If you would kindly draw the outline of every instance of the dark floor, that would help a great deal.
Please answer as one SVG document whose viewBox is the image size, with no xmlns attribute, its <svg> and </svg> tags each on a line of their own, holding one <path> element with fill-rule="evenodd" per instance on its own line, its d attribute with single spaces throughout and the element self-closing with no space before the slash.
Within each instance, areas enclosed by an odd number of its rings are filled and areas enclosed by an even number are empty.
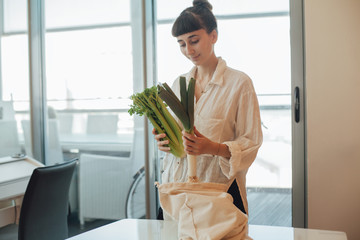
<svg viewBox="0 0 360 240">
<path fill-rule="evenodd" d="M 248 188 L 249 215 L 249 224 L 263 225 L 284 226 L 290 227 L 292 218 L 291 213 L 291 189 Z M 86 223 L 83 229 L 81 227 L 76 213 L 69 216 L 69 237 L 74 236 L 109 223 L 113 222 L 113 220 L 97 220 Z M 0 228 L 0 240 L 17 240 L 17 225 L 13 224 Z"/>
<path fill-rule="evenodd" d="M 249 207 L 249 224 L 262 225 L 283 226 L 288 227 L 292 227 L 292 206 L 291 189 L 267 188 L 247 188 L 247 195 Z"/>
<path fill-rule="evenodd" d="M 77 215 L 76 213 L 69 216 L 69 237 L 77 235 L 81 233 L 110 223 L 114 221 L 115 220 L 96 220 L 88 222 L 87 221 L 85 225 L 82 229 L 80 226 L 80 223 L 78 219 Z M 0 240 L 18 240 L 17 235 L 18 225 L 12 224 L 6 226 L 2 228 L 0 228 Z"/>
</svg>

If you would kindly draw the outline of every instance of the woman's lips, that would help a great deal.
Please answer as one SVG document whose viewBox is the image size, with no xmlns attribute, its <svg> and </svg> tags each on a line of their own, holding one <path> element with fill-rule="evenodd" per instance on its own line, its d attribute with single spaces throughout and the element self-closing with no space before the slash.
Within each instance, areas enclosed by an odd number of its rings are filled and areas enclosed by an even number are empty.
<svg viewBox="0 0 360 240">
<path fill-rule="evenodd" d="M 194 61 L 199 60 L 197 59 L 201 56 L 199 55 L 195 56 L 190 58 L 192 59 L 190 60 Z"/>
</svg>

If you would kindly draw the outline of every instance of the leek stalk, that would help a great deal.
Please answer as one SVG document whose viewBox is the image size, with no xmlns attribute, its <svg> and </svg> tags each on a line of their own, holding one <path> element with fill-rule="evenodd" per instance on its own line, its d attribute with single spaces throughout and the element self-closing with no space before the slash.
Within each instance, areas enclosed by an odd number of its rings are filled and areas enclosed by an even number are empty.
<svg viewBox="0 0 360 240">
<path fill-rule="evenodd" d="M 181 76 L 179 80 L 180 80 L 180 94 L 181 102 L 167 84 L 165 82 L 163 85 L 159 84 L 158 87 L 158 92 L 159 96 L 163 99 L 182 123 L 185 131 L 191 134 L 194 134 L 194 102 L 195 86 L 196 80 L 193 78 L 190 79 L 187 90 L 186 87 L 186 78 Z M 188 182 L 197 182 L 198 180 L 196 174 L 196 156 L 187 154 L 188 168 Z"/>
</svg>

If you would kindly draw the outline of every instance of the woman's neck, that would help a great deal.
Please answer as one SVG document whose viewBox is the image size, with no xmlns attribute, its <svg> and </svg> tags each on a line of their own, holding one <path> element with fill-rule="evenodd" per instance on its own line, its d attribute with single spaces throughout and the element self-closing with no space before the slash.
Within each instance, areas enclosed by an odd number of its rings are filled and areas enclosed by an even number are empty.
<svg viewBox="0 0 360 240">
<path fill-rule="evenodd" d="M 200 80 L 198 81 L 206 81 L 206 82 L 210 81 L 216 69 L 218 63 L 218 59 L 215 55 L 205 64 L 197 66 L 196 78 Z"/>
<path fill-rule="evenodd" d="M 195 74 L 196 83 L 195 92 L 196 101 L 198 101 L 202 95 L 206 92 L 206 87 L 211 80 L 216 69 L 218 62 L 218 58 L 215 57 L 215 54 L 213 58 L 212 58 L 205 64 L 197 66 Z"/>
</svg>

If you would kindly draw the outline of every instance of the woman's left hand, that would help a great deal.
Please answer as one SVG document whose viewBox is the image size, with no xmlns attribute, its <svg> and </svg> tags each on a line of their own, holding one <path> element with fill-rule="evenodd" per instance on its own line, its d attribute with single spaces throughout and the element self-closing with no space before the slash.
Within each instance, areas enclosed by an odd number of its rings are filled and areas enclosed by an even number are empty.
<svg viewBox="0 0 360 240">
<path fill-rule="evenodd" d="M 214 155 L 218 149 L 218 143 L 212 141 L 203 135 L 194 127 L 194 135 L 188 133 L 184 130 L 182 131 L 183 137 L 182 136 L 183 141 L 184 149 L 187 154 L 193 155 L 208 154 L 212 154 Z"/>
</svg>

